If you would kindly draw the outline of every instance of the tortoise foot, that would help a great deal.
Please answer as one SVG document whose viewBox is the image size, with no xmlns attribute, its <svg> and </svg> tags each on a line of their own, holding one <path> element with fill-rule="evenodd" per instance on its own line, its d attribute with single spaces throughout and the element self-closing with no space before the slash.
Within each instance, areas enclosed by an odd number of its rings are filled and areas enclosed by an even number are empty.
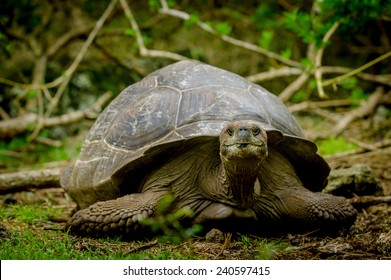
<svg viewBox="0 0 391 280">
<path fill-rule="evenodd" d="M 293 200 L 289 202 L 290 207 L 287 213 L 287 221 L 291 228 L 295 229 L 296 226 L 297 231 L 315 231 L 330 234 L 335 234 L 344 229 L 349 229 L 356 219 L 357 212 L 344 198 L 322 193 L 305 192 L 305 194 L 301 194 L 300 201 L 296 201 L 295 205 Z"/>
<path fill-rule="evenodd" d="M 311 231 L 313 230 L 327 233 L 337 233 L 341 229 L 348 229 L 354 223 L 357 213 L 353 206 L 346 201 L 346 199 L 323 193 L 314 193 L 304 189 L 299 189 L 295 191 L 293 190 L 286 191 L 278 194 L 278 199 L 270 201 L 265 197 L 259 198 L 255 207 L 256 212 L 259 220 L 259 225 L 260 231 L 285 233 L 289 232 L 293 233 Z"/>
<path fill-rule="evenodd" d="M 315 224 L 334 225 L 342 227 L 350 227 L 354 222 L 356 218 L 357 213 L 353 206 L 347 202 L 344 198 L 330 195 L 322 193 L 314 193 L 314 199 L 310 201 L 309 206 L 308 204 L 309 218 L 308 216 L 309 221 L 315 223 Z"/>
<path fill-rule="evenodd" d="M 165 193 L 140 193 L 138 194 L 133 194 L 121 197 L 117 199 L 95 203 L 89 207 L 76 212 L 67 223 L 65 230 L 70 232 L 70 233 L 82 236 L 102 237 L 109 236 L 119 236 L 128 238 L 137 237 L 143 233 L 141 221 L 146 218 L 154 216 L 157 203 Z"/>
</svg>

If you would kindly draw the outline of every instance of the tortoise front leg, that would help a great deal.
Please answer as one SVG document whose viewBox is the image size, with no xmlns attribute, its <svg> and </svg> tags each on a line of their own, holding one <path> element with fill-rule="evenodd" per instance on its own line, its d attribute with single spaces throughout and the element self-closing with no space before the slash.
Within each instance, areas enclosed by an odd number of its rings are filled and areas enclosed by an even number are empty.
<svg viewBox="0 0 391 280">
<path fill-rule="evenodd" d="M 256 202 L 254 208 L 260 223 L 281 228 L 286 231 L 300 231 L 310 229 L 334 230 L 337 228 L 350 227 L 354 221 L 356 216 L 356 210 L 343 198 L 319 192 L 313 192 L 304 187 L 293 167 L 288 160 L 276 151 L 271 151 L 269 157 L 262 165 L 258 178 L 260 185 L 260 190 L 256 197 Z"/>
<path fill-rule="evenodd" d="M 129 238 L 136 237 L 142 233 L 142 226 L 139 221 L 155 215 L 156 207 L 159 201 L 163 196 L 169 193 L 161 190 L 160 192 L 153 192 L 137 193 L 124 196 L 114 200 L 103 201 L 93 204 L 87 208 L 80 210 L 74 214 L 68 222 L 65 229 L 74 234 L 85 236 L 103 237 L 104 236 L 120 236 Z"/>
<path fill-rule="evenodd" d="M 356 214 L 356 210 L 343 198 L 319 192 L 315 193 L 303 188 L 290 188 L 290 190 L 288 185 L 286 190 L 273 193 L 273 195 L 268 194 L 266 195 L 262 194 L 257 197 L 254 209 L 261 224 L 267 224 L 274 226 L 278 229 L 282 229 L 287 232 L 293 232 L 319 229 L 323 231 L 334 231 L 340 228 L 349 228 L 355 220 Z"/>
</svg>

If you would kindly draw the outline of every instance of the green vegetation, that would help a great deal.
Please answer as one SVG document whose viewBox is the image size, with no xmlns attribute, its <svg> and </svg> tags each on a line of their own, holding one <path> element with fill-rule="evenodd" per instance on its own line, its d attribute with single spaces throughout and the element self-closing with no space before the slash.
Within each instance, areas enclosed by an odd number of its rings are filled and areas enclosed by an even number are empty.
<svg viewBox="0 0 391 280">
<path fill-rule="evenodd" d="M 331 155 L 336 153 L 343 152 L 356 149 L 358 147 L 357 146 L 347 141 L 343 138 L 339 137 L 335 138 L 331 138 L 317 141 L 316 143 L 318 146 L 319 150 L 319 154 L 324 156 L 327 155 Z"/>
<path fill-rule="evenodd" d="M 81 146 L 84 139 L 79 139 L 75 138 L 71 139 L 65 139 L 61 142 L 59 142 L 60 146 L 49 146 L 43 143 L 31 142 L 24 136 L 18 136 L 9 141 L 0 140 L 0 167 L 3 168 L 5 167 L 11 169 L 25 167 L 29 167 L 40 168 L 47 163 L 58 161 L 74 160 L 80 151 Z M 5 166 L 1 166 L 2 162 Z M 44 133 L 40 134 L 44 136 Z"/>
<path fill-rule="evenodd" d="M 162 232 L 165 241 L 169 241 L 175 243 L 179 243 L 184 241 L 192 237 L 203 230 L 200 225 L 191 225 L 190 227 L 186 228 L 181 224 L 181 220 L 188 218 L 193 218 L 194 214 L 190 208 L 184 207 L 172 213 L 168 211 L 170 207 L 174 201 L 175 197 L 171 195 L 166 195 L 159 203 L 157 209 L 157 214 L 155 217 L 142 220 L 141 223 L 147 226 L 151 227 L 152 231 L 157 233 Z"/>
<path fill-rule="evenodd" d="M 57 209 L 53 209 L 48 207 L 44 208 L 39 204 L 33 205 L 19 204 L 14 205 L 8 205 L 10 206 L 0 208 L 0 216 L 4 217 L 8 217 L 8 218 L 13 220 L 16 225 L 21 225 L 25 223 L 29 225 L 33 225 L 36 223 L 48 221 L 50 216 L 56 216 L 60 214 L 60 211 Z"/>
<path fill-rule="evenodd" d="M 210 246 L 214 246 L 216 257 L 224 250 L 223 244 L 214 244 L 202 243 L 196 238 L 190 240 L 179 245 L 173 245 L 172 243 L 163 241 L 156 242 L 156 240 L 149 241 L 125 242 L 114 239 L 103 239 L 97 240 L 85 238 L 83 239 L 73 237 L 59 231 L 24 229 L 23 232 L 13 231 L 11 235 L 5 241 L 1 241 L 0 259 L 5 260 L 17 259 L 30 260 L 120 260 L 122 259 L 127 260 L 168 260 L 172 259 L 179 260 L 211 259 L 210 253 L 203 255 L 200 251 L 200 244 L 204 244 L 205 248 L 210 250 Z M 270 241 L 266 239 L 259 239 L 251 237 L 249 240 L 250 245 L 244 249 L 241 240 L 233 240 L 231 244 L 227 246 L 225 251 L 235 253 L 238 259 L 274 259 L 281 252 L 286 252 L 294 249 L 284 242 L 274 241 Z M 221 255 L 221 258 L 230 258 L 230 256 Z"/>
<path fill-rule="evenodd" d="M 214 253 L 216 258 L 265 259 L 275 259 L 279 253 L 294 249 L 288 243 L 281 241 L 240 235 L 232 239 L 228 245 L 213 243 L 205 243 L 204 238 L 194 237 L 190 238 L 190 234 L 195 233 L 194 228 L 186 229 L 179 227 L 176 235 L 173 230 L 166 231 L 155 239 L 139 241 L 123 241 L 114 238 L 96 239 L 73 237 L 62 230 L 63 224 L 51 222 L 52 217 L 61 217 L 61 210 L 37 202 L 11 205 L 0 208 L 1 223 L 7 227 L 9 232 L 8 236 L 0 240 L 0 260 L 15 259 L 44 260 L 53 259 L 59 260 L 76 259 L 116 260 L 123 259 L 148 259 L 152 260 L 183 259 L 208 259 L 213 258 L 210 253 Z M 172 215 L 164 220 L 169 221 Z M 175 221 L 170 221 L 172 225 Z"/>
</svg>

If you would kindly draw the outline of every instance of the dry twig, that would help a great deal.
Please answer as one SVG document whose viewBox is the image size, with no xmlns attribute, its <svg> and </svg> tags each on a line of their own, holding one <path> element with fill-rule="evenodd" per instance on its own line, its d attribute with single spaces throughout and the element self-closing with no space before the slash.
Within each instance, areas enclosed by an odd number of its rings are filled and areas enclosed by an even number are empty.
<svg viewBox="0 0 391 280">
<path fill-rule="evenodd" d="M 172 59 L 178 61 L 183 60 L 189 58 L 179 55 L 179 54 L 166 51 L 156 50 L 151 50 L 147 48 L 146 47 L 144 43 L 140 29 L 126 0 L 120 0 L 120 2 L 126 16 L 130 22 L 131 26 L 135 32 L 136 34 L 136 39 L 138 44 L 139 50 L 140 55 L 146 57 L 144 56 L 151 57 L 156 57 L 167 58 Z"/>
<path fill-rule="evenodd" d="M 356 208 L 360 208 L 359 209 L 368 207 L 373 205 L 382 204 L 384 203 L 391 204 L 391 196 L 359 196 L 361 197 L 356 197 L 349 199 L 346 200 Z"/>
<path fill-rule="evenodd" d="M 71 78 L 78 67 L 80 63 L 84 57 L 89 47 L 95 39 L 99 31 L 102 27 L 105 22 L 108 18 L 117 3 L 118 0 L 112 0 L 100 18 L 96 23 L 93 29 L 89 35 L 87 39 L 82 46 L 79 52 L 72 63 L 70 67 L 66 70 L 64 80 L 60 85 L 49 106 L 44 115 L 46 118 L 50 116 L 55 108 L 57 107 L 58 103 L 68 84 Z"/>
<path fill-rule="evenodd" d="M 346 140 L 356 145 L 360 148 L 359 150 L 363 152 L 368 151 L 373 151 L 379 149 L 385 148 L 389 146 L 391 146 L 391 139 L 386 139 L 382 141 L 374 143 L 365 143 L 361 141 L 357 140 L 353 138 L 349 138 Z"/>
<path fill-rule="evenodd" d="M 318 49 L 316 54 L 315 57 L 315 69 L 314 74 L 317 86 L 319 96 L 322 98 L 326 98 L 322 84 L 322 71 L 321 64 L 324 51 L 325 48 L 332 35 L 337 29 L 340 23 L 339 22 L 335 22 L 325 35 L 322 40 L 322 46 Z"/>
<path fill-rule="evenodd" d="M 303 70 L 299 68 L 291 67 L 281 67 L 283 68 L 276 69 L 272 69 L 268 71 L 259 73 L 249 76 L 245 78 L 250 81 L 255 83 L 263 81 L 275 79 L 281 77 L 288 76 L 299 75 L 303 73 Z"/>
<path fill-rule="evenodd" d="M 279 98 L 284 102 L 288 101 L 294 94 L 296 92 L 307 82 L 311 75 L 304 71 L 299 77 L 286 88 L 279 94 Z"/>
<path fill-rule="evenodd" d="M 352 121 L 358 118 L 361 118 L 371 114 L 376 108 L 381 101 L 384 94 L 384 90 L 382 87 L 378 87 L 375 92 L 373 92 L 368 100 L 369 101 L 364 102 L 358 109 L 353 110 L 344 116 L 337 124 L 334 129 L 334 133 L 336 136 L 341 134 Z"/>
<path fill-rule="evenodd" d="M 360 67 L 353 70 L 348 73 L 345 74 L 331 79 L 323 82 L 322 85 L 323 87 L 326 86 L 339 83 L 343 80 L 354 75 L 356 75 L 361 72 L 379 62 L 391 56 L 391 51 L 389 51 L 389 52 L 371 61 Z"/>
<path fill-rule="evenodd" d="M 293 112 L 304 111 L 316 108 L 338 107 L 343 106 L 349 106 L 357 104 L 358 101 L 353 100 L 341 99 L 339 100 L 334 100 L 314 101 L 306 101 L 296 104 L 289 106 L 290 113 L 291 112 Z"/>
</svg>

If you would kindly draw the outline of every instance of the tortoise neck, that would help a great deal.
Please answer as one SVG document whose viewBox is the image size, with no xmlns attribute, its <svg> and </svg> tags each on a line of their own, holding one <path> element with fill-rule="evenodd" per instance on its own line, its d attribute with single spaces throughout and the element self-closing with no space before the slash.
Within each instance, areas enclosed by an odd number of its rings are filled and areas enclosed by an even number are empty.
<svg viewBox="0 0 391 280">
<path fill-rule="evenodd" d="M 221 172 L 221 177 L 222 183 L 226 188 L 226 193 L 227 199 L 231 201 L 236 207 L 243 208 L 249 208 L 253 206 L 254 202 L 254 189 L 255 185 L 260 169 L 260 165 L 258 162 L 254 162 L 250 160 L 232 161 L 227 161 L 224 159 L 222 159 Z"/>
</svg>

